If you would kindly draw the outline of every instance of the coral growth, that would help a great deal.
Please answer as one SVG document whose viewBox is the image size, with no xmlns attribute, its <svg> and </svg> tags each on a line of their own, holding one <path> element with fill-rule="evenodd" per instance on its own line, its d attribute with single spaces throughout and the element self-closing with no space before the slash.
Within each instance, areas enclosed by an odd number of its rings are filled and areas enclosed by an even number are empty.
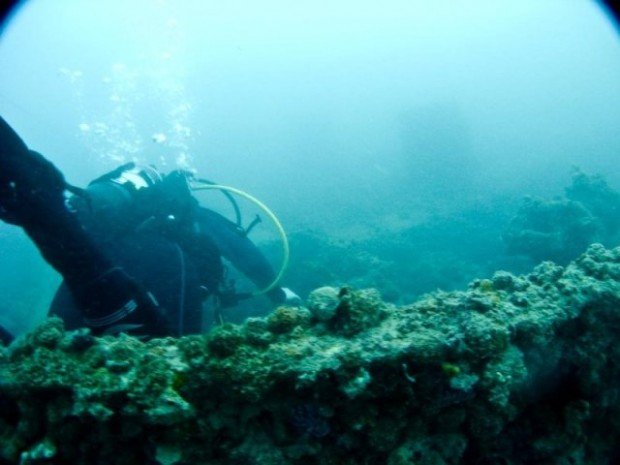
<svg viewBox="0 0 620 465">
<path fill-rule="evenodd" d="M 620 455 L 620 343 L 620 248 L 610 251 L 597 244 L 566 268 L 546 262 L 524 277 L 498 271 L 492 278 L 473 281 L 465 292 L 433 292 L 413 304 L 399 307 L 382 302 L 375 291 L 343 289 L 328 299 L 334 311 L 318 312 L 304 308 L 282 307 L 266 318 L 253 318 L 241 325 L 223 325 L 205 336 L 159 339 L 143 342 L 129 336 L 94 338 L 83 332 L 66 332 L 59 319 L 51 319 L 0 352 L 0 462 L 10 464 L 248 464 L 416 464 L 441 465 L 497 463 L 506 464 L 609 464 Z"/>
<path fill-rule="evenodd" d="M 607 246 L 616 246 L 620 241 L 620 194 L 609 187 L 601 176 L 590 176 L 575 170 L 571 185 L 565 189 L 566 198 L 547 200 L 526 198 L 518 212 L 512 220 L 504 238 L 509 253 L 527 256 L 537 262 L 543 260 L 552 260 L 561 264 L 565 264 L 577 257 L 591 243 L 600 242 Z"/>
</svg>

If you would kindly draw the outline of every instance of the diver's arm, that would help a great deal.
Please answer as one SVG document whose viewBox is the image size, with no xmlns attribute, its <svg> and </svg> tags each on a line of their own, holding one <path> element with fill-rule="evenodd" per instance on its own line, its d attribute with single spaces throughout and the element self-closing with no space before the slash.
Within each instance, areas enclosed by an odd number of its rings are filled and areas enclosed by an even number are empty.
<svg viewBox="0 0 620 465">
<path fill-rule="evenodd" d="M 62 173 L 48 160 L 41 155 L 28 149 L 26 145 L 10 126 L 0 116 L 0 219 L 22 227 L 35 244 L 47 262 L 64 277 L 86 319 L 94 329 L 103 331 L 129 316 L 142 315 L 142 319 L 150 323 L 152 318 L 159 318 L 156 304 L 151 301 L 148 293 L 139 288 L 137 283 L 107 259 L 83 229 L 76 216 L 67 209 L 64 194 L 66 184 Z"/>
<path fill-rule="evenodd" d="M 273 282 L 276 276 L 275 272 L 265 257 L 256 246 L 235 224 L 216 212 L 198 206 L 195 214 L 200 230 L 211 237 L 219 249 L 222 255 L 227 259 L 259 288 L 265 288 Z M 267 294 L 271 300 L 280 304 L 286 300 L 286 295 L 282 288 L 276 287 Z"/>
<path fill-rule="evenodd" d="M 7 222 L 21 226 L 35 243 L 46 260 L 65 277 L 68 283 L 75 283 L 79 276 L 80 280 L 93 280 L 111 266 L 90 242 L 77 220 L 66 208 L 64 199 L 65 181 L 61 172 L 48 160 L 41 155 L 28 149 L 26 145 L 6 122 L 0 117 L 0 218 Z"/>
</svg>

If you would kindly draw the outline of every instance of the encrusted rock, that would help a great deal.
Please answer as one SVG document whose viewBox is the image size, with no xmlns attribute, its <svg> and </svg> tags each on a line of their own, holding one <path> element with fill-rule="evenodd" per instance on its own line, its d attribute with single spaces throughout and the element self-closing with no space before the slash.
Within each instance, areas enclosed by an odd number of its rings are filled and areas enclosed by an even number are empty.
<svg viewBox="0 0 620 465">
<path fill-rule="evenodd" d="M 316 289 L 310 293 L 306 301 L 307 307 L 315 318 L 321 321 L 328 321 L 335 316 L 337 309 L 340 304 L 340 290 L 336 288 L 327 286 Z"/>
<path fill-rule="evenodd" d="M 604 465 L 620 455 L 620 364 L 620 248 L 610 251 L 596 245 L 565 269 L 546 262 L 524 278 L 501 273 L 476 281 L 464 292 L 435 292 L 408 306 L 397 307 L 384 303 L 375 290 L 321 288 L 309 300 L 309 309 L 281 307 L 265 318 L 252 318 L 242 325 L 223 325 L 206 335 L 141 341 L 128 336 L 95 338 L 79 333 L 65 333 L 59 319 L 50 319 L 29 334 L 19 338 L 0 356 L 0 463 L 8 465 L 50 463 L 79 465 L 144 463 L 214 465 L 230 464 L 295 465 L 386 463 L 390 465 L 423 464 L 522 463 Z"/>
<path fill-rule="evenodd" d="M 288 332 L 299 326 L 309 325 L 310 317 L 308 310 L 300 307 L 279 306 L 267 317 L 267 326 L 270 331 L 276 334 L 280 334 Z"/>
</svg>

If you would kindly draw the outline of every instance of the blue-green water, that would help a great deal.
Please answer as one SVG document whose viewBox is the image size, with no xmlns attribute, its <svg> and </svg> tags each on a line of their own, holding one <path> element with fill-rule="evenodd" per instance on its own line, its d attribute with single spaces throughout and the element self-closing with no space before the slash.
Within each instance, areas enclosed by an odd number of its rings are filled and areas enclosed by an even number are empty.
<svg viewBox="0 0 620 465">
<path fill-rule="evenodd" d="M 562 199 L 575 166 L 588 174 L 601 174 L 612 190 L 620 191 L 620 41 L 615 29 L 594 1 L 526 1 L 250 2 L 172 1 L 100 2 L 34 0 L 25 4 L 5 26 L 0 45 L 0 111 L 31 147 L 48 156 L 73 184 L 82 185 L 125 160 L 153 163 L 165 171 L 179 166 L 195 169 L 200 175 L 244 189 L 271 206 L 291 235 L 292 261 L 287 283 L 303 295 L 314 286 L 347 283 L 378 288 L 390 299 L 404 302 L 436 287 L 453 288 L 500 267 L 522 272 L 535 260 L 507 253 L 504 237 L 525 195 Z M 18 229 L 2 224 L 0 230 L 0 322 L 19 332 L 42 320 L 59 279 Z M 274 232 L 263 226 L 253 237 L 278 259 Z M 614 246 L 614 236 L 591 236 Z M 218 206 L 217 200 L 204 193 L 203 203 Z M 254 213 L 245 205 L 248 220 Z"/>
</svg>

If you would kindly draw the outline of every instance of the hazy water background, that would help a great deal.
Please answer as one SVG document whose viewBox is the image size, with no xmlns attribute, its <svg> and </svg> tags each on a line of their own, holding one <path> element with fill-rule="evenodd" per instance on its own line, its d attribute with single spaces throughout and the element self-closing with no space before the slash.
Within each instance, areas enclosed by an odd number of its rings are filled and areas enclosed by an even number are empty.
<svg viewBox="0 0 620 465">
<path fill-rule="evenodd" d="M 354 265 L 371 271 L 358 280 L 401 294 L 411 280 L 411 295 L 455 283 L 499 266 L 518 269 L 521 263 L 498 259 L 501 231 L 524 195 L 558 196 L 570 182 L 572 166 L 604 175 L 610 185 L 620 190 L 620 42 L 616 31 L 595 1 L 579 0 L 319 2 L 249 1 L 124 1 L 34 0 L 26 3 L 4 29 L 0 45 L 0 111 L 30 145 L 54 161 L 73 184 L 82 185 L 125 160 L 153 163 L 164 170 L 189 166 L 206 177 L 247 190 L 272 207 L 292 236 L 294 265 L 289 280 L 304 292 L 313 285 L 338 283 L 356 276 L 354 271 L 340 268 L 334 257 L 349 250 L 356 258 Z M 19 332 L 43 316 L 58 278 L 18 229 L 0 224 L 0 322 Z M 457 248 L 470 250 L 469 263 L 453 279 L 441 264 L 453 264 Z M 381 283 L 388 262 L 402 283 Z M 254 238 L 263 242 L 274 234 L 265 227 Z M 425 268 L 413 246 L 425 249 Z M 318 259 L 315 252 L 323 246 L 327 251 Z M 339 244 L 331 250 L 325 242 Z"/>
</svg>

